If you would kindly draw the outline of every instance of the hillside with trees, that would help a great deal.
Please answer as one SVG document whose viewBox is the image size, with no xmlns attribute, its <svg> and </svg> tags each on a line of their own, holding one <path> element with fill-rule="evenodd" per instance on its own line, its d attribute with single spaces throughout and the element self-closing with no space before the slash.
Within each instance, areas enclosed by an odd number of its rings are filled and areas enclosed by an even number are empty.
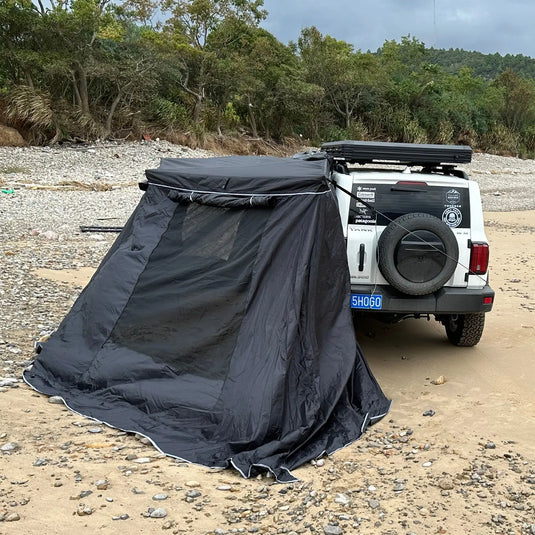
<svg viewBox="0 0 535 535">
<path fill-rule="evenodd" d="M 475 76 L 479 76 L 487 80 L 493 80 L 503 72 L 508 69 L 512 70 L 520 76 L 526 78 L 535 79 L 535 59 L 521 54 L 514 55 L 508 54 L 503 56 L 497 53 L 491 54 L 485 54 L 475 51 L 470 51 L 449 48 L 448 50 L 431 48 L 426 50 L 426 60 L 430 63 L 436 64 L 444 68 L 448 73 L 453 74 L 457 73 L 461 68 L 466 67 L 470 69 Z"/>
<path fill-rule="evenodd" d="M 0 0 L 0 121 L 19 129 L 30 143 L 53 143 L 69 140 L 137 138 L 143 134 L 199 144 L 209 136 L 214 138 L 243 136 L 279 142 L 292 137 L 315 143 L 343 138 L 438 143 L 464 143 L 480 150 L 524 156 L 535 155 L 535 60 L 521 56 L 484 55 L 476 52 L 429 49 L 419 40 L 405 36 L 400 42 L 388 41 L 375 53 L 356 51 L 351 44 L 321 33 L 313 27 L 303 29 L 296 41 L 286 46 L 258 25 L 267 16 L 261 0 L 53 0 Z"/>
</svg>

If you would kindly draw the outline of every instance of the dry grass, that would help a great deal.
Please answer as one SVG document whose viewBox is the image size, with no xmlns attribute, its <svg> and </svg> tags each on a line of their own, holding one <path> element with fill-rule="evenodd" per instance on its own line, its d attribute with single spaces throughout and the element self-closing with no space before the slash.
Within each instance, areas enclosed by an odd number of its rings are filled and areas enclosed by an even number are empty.
<svg viewBox="0 0 535 535">
<path fill-rule="evenodd" d="M 190 147 L 194 149 L 202 149 L 223 155 L 268 155 L 284 157 L 292 155 L 304 149 L 301 140 L 289 138 L 279 142 L 257 138 L 251 138 L 243 135 L 229 136 L 221 136 L 209 134 L 204 134 L 200 135 L 189 132 L 166 136 L 167 140 L 176 144 Z"/>
<path fill-rule="evenodd" d="M 62 181 L 57 184 L 65 189 L 79 190 L 100 191 L 109 191 L 113 189 L 112 185 L 104 183 L 84 183 L 77 181 Z"/>
<path fill-rule="evenodd" d="M 7 174 L 12 174 L 19 173 L 26 174 L 30 171 L 26 168 L 18 166 L 8 166 L 6 167 L 0 167 L 0 173 Z"/>
<path fill-rule="evenodd" d="M 99 192 L 110 191 L 113 189 L 128 187 L 139 184 L 136 182 L 118 185 L 113 185 L 105 183 L 85 183 L 77 181 L 63 181 L 56 184 L 40 184 L 21 182 L 13 183 L 13 187 L 37 190 L 75 191 L 95 191 Z"/>
</svg>

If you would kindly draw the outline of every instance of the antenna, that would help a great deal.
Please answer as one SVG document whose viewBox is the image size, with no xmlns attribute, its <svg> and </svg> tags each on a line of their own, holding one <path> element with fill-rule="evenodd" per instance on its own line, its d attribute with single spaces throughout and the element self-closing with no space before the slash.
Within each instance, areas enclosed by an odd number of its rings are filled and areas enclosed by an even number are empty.
<svg viewBox="0 0 535 535">
<path fill-rule="evenodd" d="M 433 47 L 436 48 L 437 46 L 437 36 L 436 17 L 436 0 L 433 0 L 433 21 L 434 37 L 433 35 L 434 40 Z"/>
</svg>

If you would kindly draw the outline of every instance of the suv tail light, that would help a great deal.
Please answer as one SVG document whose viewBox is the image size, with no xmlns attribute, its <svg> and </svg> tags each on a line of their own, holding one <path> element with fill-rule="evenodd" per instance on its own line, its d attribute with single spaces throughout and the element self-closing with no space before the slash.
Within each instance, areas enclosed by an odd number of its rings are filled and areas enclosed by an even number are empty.
<svg viewBox="0 0 535 535">
<path fill-rule="evenodd" d="M 487 243 L 483 242 L 471 242 L 470 246 L 471 250 L 470 263 L 470 274 L 485 274 L 488 268 L 489 252 L 489 247 Z"/>
</svg>

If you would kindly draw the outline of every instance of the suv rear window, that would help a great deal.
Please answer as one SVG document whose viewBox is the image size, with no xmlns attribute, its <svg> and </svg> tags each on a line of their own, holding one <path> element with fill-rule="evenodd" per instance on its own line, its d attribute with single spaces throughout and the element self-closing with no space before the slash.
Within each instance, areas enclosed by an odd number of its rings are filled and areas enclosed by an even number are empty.
<svg viewBox="0 0 535 535">
<path fill-rule="evenodd" d="M 352 198 L 350 204 L 349 224 L 364 224 L 384 226 L 388 225 L 390 221 L 406 213 L 415 212 L 427 213 L 441 219 L 449 226 L 453 228 L 470 228 L 470 215 L 469 192 L 468 188 L 445 186 L 429 186 L 425 184 L 401 184 L 353 183 L 352 193 L 360 198 L 378 211 L 376 212 Z"/>
</svg>

